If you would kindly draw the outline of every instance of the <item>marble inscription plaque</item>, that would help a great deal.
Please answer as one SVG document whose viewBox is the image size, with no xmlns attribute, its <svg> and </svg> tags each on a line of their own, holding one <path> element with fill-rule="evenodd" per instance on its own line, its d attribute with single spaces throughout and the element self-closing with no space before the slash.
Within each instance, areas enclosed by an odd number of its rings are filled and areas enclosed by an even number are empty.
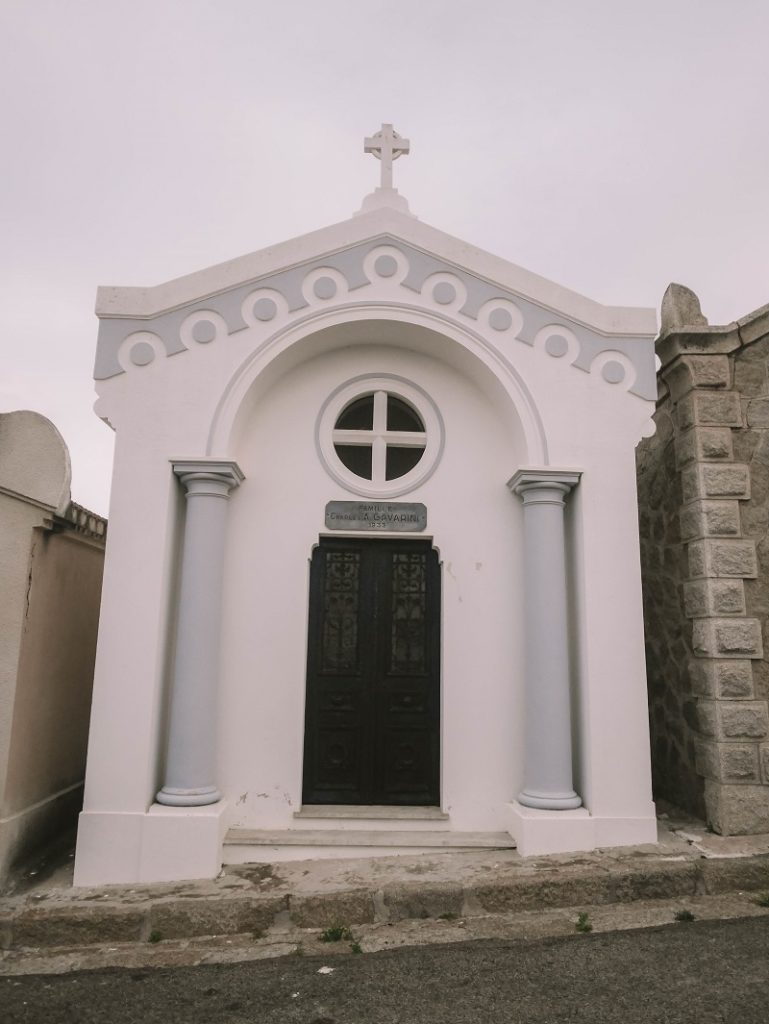
<svg viewBox="0 0 769 1024">
<path fill-rule="evenodd" d="M 326 528 L 333 530 L 375 532 L 380 531 L 420 532 L 425 530 L 427 523 L 427 513 L 425 504 L 417 503 L 365 501 L 332 501 L 326 504 L 325 515 Z"/>
</svg>

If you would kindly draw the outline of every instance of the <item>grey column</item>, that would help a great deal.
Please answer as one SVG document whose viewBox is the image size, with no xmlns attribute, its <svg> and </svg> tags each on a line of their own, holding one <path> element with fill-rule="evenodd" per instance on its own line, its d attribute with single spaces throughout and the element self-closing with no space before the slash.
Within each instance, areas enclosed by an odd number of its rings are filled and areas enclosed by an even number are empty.
<svg viewBox="0 0 769 1024">
<path fill-rule="evenodd" d="M 215 783 L 216 721 L 221 615 L 222 571 L 229 494 L 244 478 L 235 462 L 197 460 L 173 463 L 173 468 L 186 490 L 186 511 L 179 593 L 176 650 L 172 681 L 169 734 L 164 785 L 155 798 L 158 803 L 175 806 L 196 806 L 214 803 L 222 797 Z"/>
<path fill-rule="evenodd" d="M 524 502 L 525 645 L 526 680 L 525 685 L 525 756 L 524 787 L 517 799 L 520 804 L 533 808 L 563 810 L 578 808 L 583 802 L 573 789 L 572 770 L 570 686 L 568 638 L 565 542 L 563 518 L 566 494 L 579 482 L 579 473 L 545 470 L 521 470 L 507 484 Z"/>
</svg>

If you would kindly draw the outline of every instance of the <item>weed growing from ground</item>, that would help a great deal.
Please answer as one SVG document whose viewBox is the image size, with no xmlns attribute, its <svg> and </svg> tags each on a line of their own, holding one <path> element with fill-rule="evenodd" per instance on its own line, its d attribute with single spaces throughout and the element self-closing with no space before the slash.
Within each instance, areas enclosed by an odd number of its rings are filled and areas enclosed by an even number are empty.
<svg viewBox="0 0 769 1024">
<path fill-rule="evenodd" d="M 589 916 L 587 912 L 579 912 L 577 921 L 574 928 L 579 932 L 584 933 L 592 932 L 593 927 L 589 920 Z"/>
<path fill-rule="evenodd" d="M 692 912 L 687 909 L 683 909 L 675 912 L 674 919 L 678 922 L 691 922 L 695 920 L 695 916 Z"/>
<path fill-rule="evenodd" d="M 320 933 L 319 940 L 323 942 L 354 941 L 352 933 L 348 927 L 337 924 L 328 927 Z"/>
<path fill-rule="evenodd" d="M 161 941 L 162 937 L 160 931 L 156 930 L 152 930 L 148 937 L 148 942 L 153 943 L 153 944 Z"/>
</svg>

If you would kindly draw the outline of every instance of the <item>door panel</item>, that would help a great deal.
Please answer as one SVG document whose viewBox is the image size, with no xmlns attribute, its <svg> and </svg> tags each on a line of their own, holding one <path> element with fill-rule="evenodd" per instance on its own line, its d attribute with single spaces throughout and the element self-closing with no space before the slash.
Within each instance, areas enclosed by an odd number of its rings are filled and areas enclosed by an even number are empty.
<svg viewBox="0 0 769 1024">
<path fill-rule="evenodd" d="M 438 556 L 427 541 L 390 541 L 323 538 L 313 554 L 311 573 L 303 802 L 308 803 L 437 805 L 439 801 L 439 650 L 440 598 Z"/>
</svg>

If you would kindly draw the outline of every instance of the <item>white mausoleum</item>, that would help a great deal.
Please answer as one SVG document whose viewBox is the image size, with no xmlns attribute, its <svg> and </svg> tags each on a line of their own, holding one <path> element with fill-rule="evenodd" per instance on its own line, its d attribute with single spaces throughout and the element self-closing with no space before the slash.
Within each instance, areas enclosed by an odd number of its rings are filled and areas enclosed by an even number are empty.
<svg viewBox="0 0 769 1024">
<path fill-rule="evenodd" d="M 655 841 L 656 832 L 650 780 L 634 450 L 649 428 L 656 393 L 652 310 L 605 307 L 419 222 L 392 184 L 392 163 L 409 145 L 386 125 L 365 146 L 381 159 L 382 183 L 349 221 L 156 287 L 98 290 L 97 411 L 117 435 L 84 808 L 80 819 L 75 882 L 84 885 L 215 876 L 223 862 L 512 845 L 526 855 Z"/>
</svg>

